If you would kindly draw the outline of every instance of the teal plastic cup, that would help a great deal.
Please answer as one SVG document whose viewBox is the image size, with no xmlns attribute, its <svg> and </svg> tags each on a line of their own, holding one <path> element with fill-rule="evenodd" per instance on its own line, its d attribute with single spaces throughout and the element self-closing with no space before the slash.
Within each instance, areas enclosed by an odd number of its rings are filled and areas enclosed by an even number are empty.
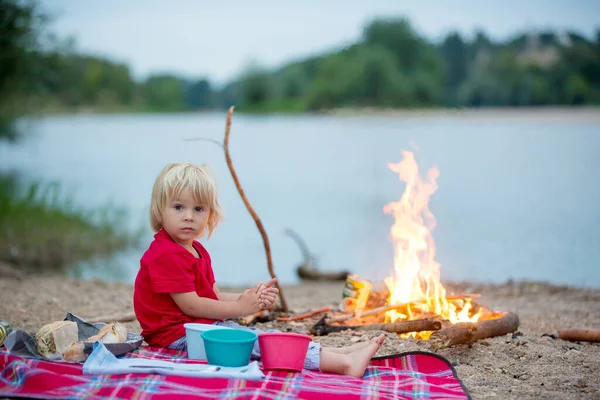
<svg viewBox="0 0 600 400">
<path fill-rule="evenodd" d="M 227 367 L 242 367 L 249 363 L 253 347 L 258 337 L 254 332 L 236 329 L 217 329 L 205 331 L 201 334 L 204 344 L 208 363 L 212 365 L 217 365 Z"/>
</svg>

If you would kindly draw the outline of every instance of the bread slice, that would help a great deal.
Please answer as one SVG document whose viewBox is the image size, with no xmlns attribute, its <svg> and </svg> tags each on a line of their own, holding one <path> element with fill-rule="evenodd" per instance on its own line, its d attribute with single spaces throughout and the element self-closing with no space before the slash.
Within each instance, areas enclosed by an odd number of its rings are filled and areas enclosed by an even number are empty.
<svg viewBox="0 0 600 400">
<path fill-rule="evenodd" d="M 66 349 L 73 343 L 78 341 L 78 328 L 76 323 L 72 321 L 57 321 L 42 327 L 35 335 L 37 350 L 44 358 L 49 359 L 55 354 L 61 356 Z"/>
</svg>

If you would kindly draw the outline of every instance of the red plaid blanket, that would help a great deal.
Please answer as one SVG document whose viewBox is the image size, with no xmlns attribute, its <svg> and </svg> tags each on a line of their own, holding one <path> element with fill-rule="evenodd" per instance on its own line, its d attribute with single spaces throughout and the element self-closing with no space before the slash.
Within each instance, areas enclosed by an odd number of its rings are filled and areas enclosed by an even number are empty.
<svg viewBox="0 0 600 400">
<path fill-rule="evenodd" d="M 389 357 L 373 359 L 363 379 L 359 379 L 310 371 L 299 373 L 273 372 L 265 371 L 266 378 L 261 381 L 249 381 L 238 379 L 214 378 L 210 379 L 149 374 L 103 375 L 82 375 L 82 365 L 47 361 L 18 357 L 0 348 L 0 397 L 113 399 L 184 399 L 199 398 L 203 399 L 226 398 L 281 399 L 470 399 L 469 395 L 448 361 L 435 354 L 420 352 L 405 353 Z M 141 357 L 187 363 L 198 362 L 187 359 L 187 353 L 173 350 L 143 347 L 127 355 L 127 357 Z"/>
</svg>

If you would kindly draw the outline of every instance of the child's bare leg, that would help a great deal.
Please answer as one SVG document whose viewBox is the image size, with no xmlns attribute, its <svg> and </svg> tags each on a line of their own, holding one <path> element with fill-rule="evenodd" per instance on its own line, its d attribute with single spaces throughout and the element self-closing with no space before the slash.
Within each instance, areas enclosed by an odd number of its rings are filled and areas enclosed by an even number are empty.
<svg viewBox="0 0 600 400">
<path fill-rule="evenodd" d="M 370 361 L 382 344 L 385 337 L 383 335 L 368 342 L 368 344 L 359 348 L 351 353 L 345 354 L 330 351 L 324 347 L 321 352 L 320 363 L 320 369 L 324 372 L 353 376 L 358 378 L 362 377 Z"/>
<path fill-rule="evenodd" d="M 358 350 L 369 345 L 372 341 L 366 341 L 364 342 L 359 343 L 349 346 L 348 346 L 337 348 L 324 348 L 324 351 L 325 350 L 340 354 L 348 354 Z M 382 334 L 381 335 L 371 340 L 374 340 L 381 343 L 385 340 L 385 336 L 386 335 Z"/>
</svg>

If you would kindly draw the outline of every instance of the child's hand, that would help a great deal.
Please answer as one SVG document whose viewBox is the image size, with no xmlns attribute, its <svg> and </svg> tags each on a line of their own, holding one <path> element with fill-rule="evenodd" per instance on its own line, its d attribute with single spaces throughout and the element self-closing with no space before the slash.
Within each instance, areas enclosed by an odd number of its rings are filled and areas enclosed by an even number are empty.
<svg viewBox="0 0 600 400">
<path fill-rule="evenodd" d="M 260 297 L 265 309 L 269 309 L 273 308 L 274 305 L 278 294 L 279 293 L 279 289 L 275 288 L 267 288 L 261 293 Z"/>
<path fill-rule="evenodd" d="M 264 309 L 271 309 L 274 305 L 279 291 L 280 290 L 272 286 L 276 283 L 276 279 L 272 279 L 272 280 L 264 284 L 259 288 L 259 292 L 262 304 Z"/>
<path fill-rule="evenodd" d="M 264 305 L 260 297 L 259 287 L 263 284 L 259 283 L 251 288 L 245 291 L 238 297 L 237 302 L 240 308 L 240 313 L 244 316 L 250 315 L 255 313 L 263 309 Z"/>
</svg>

